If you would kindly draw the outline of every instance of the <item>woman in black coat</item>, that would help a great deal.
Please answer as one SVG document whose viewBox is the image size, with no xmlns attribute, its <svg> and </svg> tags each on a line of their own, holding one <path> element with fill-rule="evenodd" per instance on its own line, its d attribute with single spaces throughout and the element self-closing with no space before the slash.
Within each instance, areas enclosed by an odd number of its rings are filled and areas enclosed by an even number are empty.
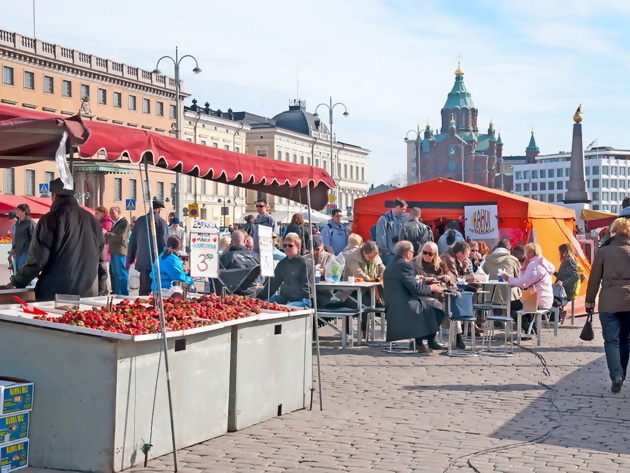
<svg viewBox="0 0 630 473">
<path fill-rule="evenodd" d="M 430 306 L 424 303 L 420 298 L 443 290 L 439 284 L 423 285 L 419 283 L 414 268 L 410 263 L 414 256 L 413 244 L 408 241 L 400 241 L 395 246 L 394 251 L 395 257 L 387 267 L 384 273 L 384 295 L 387 318 L 387 341 L 415 338 L 419 353 L 429 353 L 434 349 L 444 349 L 435 340 L 436 333 L 444 316 L 444 312 L 436 306 Z M 421 342 L 426 339 L 428 343 L 427 347 Z"/>
<path fill-rule="evenodd" d="M 310 247 L 310 236 L 308 228 L 305 224 L 302 215 L 299 213 L 295 213 L 292 218 L 291 223 L 287 227 L 285 234 L 292 233 L 296 233 L 300 238 L 302 242 L 301 249 L 301 254 L 305 254 L 305 253 Z"/>
</svg>

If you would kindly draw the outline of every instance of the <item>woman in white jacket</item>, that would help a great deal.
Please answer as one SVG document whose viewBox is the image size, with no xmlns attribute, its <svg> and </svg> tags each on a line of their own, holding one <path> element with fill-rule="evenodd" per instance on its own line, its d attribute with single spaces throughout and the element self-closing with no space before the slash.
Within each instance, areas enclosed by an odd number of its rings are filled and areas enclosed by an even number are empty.
<svg viewBox="0 0 630 473">
<path fill-rule="evenodd" d="M 554 265 L 543 257 L 540 245 L 531 243 L 525 246 L 525 253 L 526 257 L 520 269 L 519 277 L 510 277 L 506 274 L 503 274 L 503 279 L 513 286 L 536 291 L 538 296 L 538 309 L 550 309 L 553 304 L 553 299 L 552 276 L 555 271 Z M 530 326 L 530 320 L 524 319 L 523 328 Z"/>
</svg>

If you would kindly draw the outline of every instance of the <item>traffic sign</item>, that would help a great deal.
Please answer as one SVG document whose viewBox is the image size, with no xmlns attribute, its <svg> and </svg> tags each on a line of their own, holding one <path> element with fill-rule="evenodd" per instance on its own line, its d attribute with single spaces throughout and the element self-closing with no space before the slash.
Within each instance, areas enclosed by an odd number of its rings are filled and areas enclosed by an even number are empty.
<svg viewBox="0 0 630 473">
<path fill-rule="evenodd" d="M 39 184 L 39 193 L 42 194 L 48 194 L 49 192 L 49 184 L 47 183 L 41 183 L 43 184 Z"/>
<path fill-rule="evenodd" d="M 331 193 L 328 197 L 328 201 L 332 203 L 333 202 L 336 200 L 335 196 L 332 194 Z"/>
<path fill-rule="evenodd" d="M 199 217 L 199 205 L 196 203 L 189 203 L 188 206 L 189 215 L 194 218 Z"/>
<path fill-rule="evenodd" d="M 126 209 L 127 210 L 136 210 L 136 200 L 134 199 L 126 199 L 125 203 Z"/>
</svg>

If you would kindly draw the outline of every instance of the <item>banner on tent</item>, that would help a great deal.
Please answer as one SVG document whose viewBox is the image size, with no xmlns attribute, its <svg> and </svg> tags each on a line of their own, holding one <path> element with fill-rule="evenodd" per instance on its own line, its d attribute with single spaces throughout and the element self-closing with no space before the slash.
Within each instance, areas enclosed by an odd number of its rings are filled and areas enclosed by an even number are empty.
<svg viewBox="0 0 630 473">
<path fill-rule="evenodd" d="M 471 239 L 478 240 L 499 239 L 498 216 L 498 205 L 476 205 L 474 206 L 465 206 L 466 230 L 466 236 Z"/>
<path fill-rule="evenodd" d="M 218 277 L 218 270 L 219 264 L 218 251 L 219 229 L 217 222 L 205 220 L 195 220 L 192 225 L 190 236 L 190 269 L 192 277 L 201 277 L 214 278 Z"/>
<path fill-rule="evenodd" d="M 272 240 L 273 233 L 272 228 L 267 226 L 259 225 L 258 229 L 258 233 L 260 256 L 260 275 L 264 277 L 274 277 L 273 245 L 273 238 Z"/>
</svg>

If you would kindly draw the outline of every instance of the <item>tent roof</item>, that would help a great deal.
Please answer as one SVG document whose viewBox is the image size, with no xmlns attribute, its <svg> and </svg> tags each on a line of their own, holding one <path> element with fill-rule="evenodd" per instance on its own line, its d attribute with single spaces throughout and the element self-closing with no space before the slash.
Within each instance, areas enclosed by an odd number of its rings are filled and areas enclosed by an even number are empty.
<svg viewBox="0 0 630 473">
<path fill-rule="evenodd" d="M 474 203 L 495 203 L 499 205 L 500 218 L 553 218 L 575 219 L 575 213 L 572 209 L 527 198 L 499 190 L 490 189 L 480 185 L 464 183 L 444 178 L 438 178 L 355 200 L 354 205 L 355 214 L 372 215 L 382 215 L 383 203 L 392 202 L 398 197 L 404 198 L 410 207 L 418 207 L 423 210 L 422 219 L 455 218 L 460 216 L 465 206 Z"/>
<path fill-rule="evenodd" d="M 28 204 L 31 211 L 31 215 L 37 218 L 49 212 L 53 201 L 49 198 L 45 198 L 32 196 L 18 196 L 14 195 L 0 194 L 0 215 L 4 216 L 21 204 Z M 93 214 L 95 210 L 84 206 L 80 206 Z"/>
<path fill-rule="evenodd" d="M 94 121 L 84 122 L 79 116 L 69 117 L 56 117 L 49 114 L 0 105 L 0 157 L 4 157 L 0 166 L 11 167 L 53 158 L 64 130 L 69 131 L 69 144 L 79 147 L 80 156 L 88 158 L 103 152 L 109 162 L 125 159 L 138 164 L 146 156 L 150 156 L 151 164 L 187 174 L 263 192 L 303 202 L 307 202 L 307 188 L 311 189 L 311 207 L 322 209 L 327 202 L 327 192 L 335 183 L 324 169 L 239 153 L 195 144 L 143 130 Z"/>
</svg>

